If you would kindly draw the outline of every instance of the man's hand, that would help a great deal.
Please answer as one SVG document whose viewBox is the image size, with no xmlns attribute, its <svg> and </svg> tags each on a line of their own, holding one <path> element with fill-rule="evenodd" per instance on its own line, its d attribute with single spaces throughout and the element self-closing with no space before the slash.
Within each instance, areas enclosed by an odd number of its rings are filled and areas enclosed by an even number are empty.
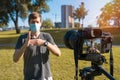
<svg viewBox="0 0 120 80">
<path fill-rule="evenodd" d="M 39 39 L 31 39 L 31 31 L 29 31 L 28 34 L 25 44 L 27 46 L 31 45 L 34 46 L 40 46 L 44 44 L 45 40 Z"/>
<path fill-rule="evenodd" d="M 25 44 L 19 49 L 15 49 L 14 55 L 13 56 L 13 60 L 14 62 L 18 62 L 18 61 L 26 49 L 26 48 L 30 43 L 29 44 L 31 36 L 31 31 L 29 31 L 28 34 L 26 41 L 25 39 Z"/>
<path fill-rule="evenodd" d="M 39 46 L 43 45 L 45 42 L 45 40 L 39 39 L 30 39 L 29 42 L 29 44 L 35 46 L 33 45 Z"/>
<path fill-rule="evenodd" d="M 31 31 L 29 31 L 28 34 L 25 44 L 27 46 L 31 45 L 30 44 L 31 35 Z"/>
</svg>

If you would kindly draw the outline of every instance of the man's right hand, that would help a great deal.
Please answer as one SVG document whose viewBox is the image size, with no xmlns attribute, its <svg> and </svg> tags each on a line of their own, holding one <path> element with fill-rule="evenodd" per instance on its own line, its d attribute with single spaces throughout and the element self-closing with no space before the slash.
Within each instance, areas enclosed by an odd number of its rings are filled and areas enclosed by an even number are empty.
<svg viewBox="0 0 120 80">
<path fill-rule="evenodd" d="M 26 49 L 27 46 L 29 46 L 31 37 L 31 31 L 29 31 L 28 34 L 27 38 L 24 45 L 19 49 L 15 49 L 14 55 L 13 56 L 13 60 L 14 62 L 18 62 L 18 61 Z"/>
<path fill-rule="evenodd" d="M 26 40 L 25 45 L 28 46 L 30 45 L 31 33 L 31 31 L 28 31 L 27 39 Z"/>
</svg>

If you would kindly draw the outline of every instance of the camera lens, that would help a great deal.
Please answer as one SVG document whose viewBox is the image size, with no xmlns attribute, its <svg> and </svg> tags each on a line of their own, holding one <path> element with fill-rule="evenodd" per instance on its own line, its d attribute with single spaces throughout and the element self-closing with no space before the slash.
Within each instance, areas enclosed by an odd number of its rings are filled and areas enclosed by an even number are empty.
<svg viewBox="0 0 120 80">
<path fill-rule="evenodd" d="M 74 43 L 76 39 L 77 33 L 77 31 L 75 30 L 71 30 L 67 32 L 66 33 L 64 37 L 64 42 L 66 46 L 67 47 L 71 49 L 75 48 L 74 47 Z"/>
</svg>

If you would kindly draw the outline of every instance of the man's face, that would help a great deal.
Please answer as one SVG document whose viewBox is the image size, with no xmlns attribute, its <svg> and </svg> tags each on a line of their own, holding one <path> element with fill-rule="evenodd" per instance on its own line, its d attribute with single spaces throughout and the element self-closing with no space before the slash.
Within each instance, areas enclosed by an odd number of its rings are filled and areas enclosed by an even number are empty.
<svg viewBox="0 0 120 80">
<path fill-rule="evenodd" d="M 35 19 L 31 19 L 29 23 L 30 24 L 35 24 L 36 23 L 40 25 L 41 27 L 41 22 L 40 17 L 36 17 Z"/>
<path fill-rule="evenodd" d="M 29 26 L 30 24 L 30 29 L 32 33 L 40 32 L 41 22 L 40 17 L 37 17 L 33 19 L 30 19 Z"/>
</svg>

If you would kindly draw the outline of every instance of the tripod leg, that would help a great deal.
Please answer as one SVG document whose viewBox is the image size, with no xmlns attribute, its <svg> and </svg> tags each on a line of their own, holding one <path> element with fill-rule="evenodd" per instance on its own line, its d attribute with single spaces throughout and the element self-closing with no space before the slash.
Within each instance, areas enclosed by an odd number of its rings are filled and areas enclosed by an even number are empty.
<svg viewBox="0 0 120 80">
<path fill-rule="evenodd" d="M 87 67 L 78 71 L 80 72 L 79 76 L 81 76 L 81 80 L 94 80 L 95 75 L 93 75 L 94 69 L 91 68 L 91 67 Z"/>
<path fill-rule="evenodd" d="M 81 77 L 81 80 L 94 80 L 94 77 L 92 76 L 88 76 L 84 77 Z"/>
<path fill-rule="evenodd" d="M 112 48 L 110 51 L 110 73 L 113 77 L 113 67 L 114 69 L 113 64 L 113 57 Z"/>
<path fill-rule="evenodd" d="M 101 67 L 99 67 L 102 73 L 111 80 L 115 80 L 113 76 L 107 72 Z"/>
</svg>

